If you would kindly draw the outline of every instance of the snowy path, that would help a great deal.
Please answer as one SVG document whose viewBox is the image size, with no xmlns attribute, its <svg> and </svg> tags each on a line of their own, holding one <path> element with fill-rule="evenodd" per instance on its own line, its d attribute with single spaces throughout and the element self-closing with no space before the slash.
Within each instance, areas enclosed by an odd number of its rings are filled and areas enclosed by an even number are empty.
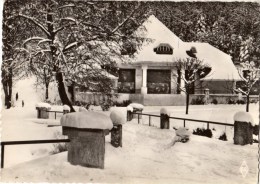
<svg viewBox="0 0 260 184">
<path fill-rule="evenodd" d="M 73 166 L 66 162 L 66 152 L 51 156 L 46 157 L 26 163 L 21 164 L 11 168 L 4 169 L 2 172 L 2 181 L 29 182 L 95 182 L 118 183 L 213 183 L 249 183 L 247 184 L 256 183 L 257 171 L 257 145 L 239 146 L 234 145 L 230 142 L 225 142 L 213 139 L 192 135 L 190 141 L 186 143 L 177 143 L 173 146 L 169 146 L 175 134 L 173 130 L 161 130 L 157 128 L 144 125 L 139 125 L 135 123 L 128 123 L 123 126 L 123 147 L 116 149 L 110 145 L 109 135 L 106 138 L 106 147 L 105 170 L 87 168 L 79 166 Z M 244 179 L 239 170 L 244 159 L 249 167 L 249 173 Z"/>
</svg>

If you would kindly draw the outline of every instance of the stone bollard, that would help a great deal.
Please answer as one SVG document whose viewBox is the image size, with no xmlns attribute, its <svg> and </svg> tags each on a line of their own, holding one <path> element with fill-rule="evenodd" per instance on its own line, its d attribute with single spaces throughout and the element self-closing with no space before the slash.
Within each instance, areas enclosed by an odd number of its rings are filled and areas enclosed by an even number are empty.
<svg viewBox="0 0 260 184">
<path fill-rule="evenodd" d="M 142 113 L 142 112 L 144 108 L 145 107 L 141 104 L 136 103 L 132 103 L 128 106 L 131 106 L 133 109 L 133 113 Z M 136 119 L 138 118 L 138 114 L 133 114 L 133 118 Z M 140 120 L 142 117 L 142 115 L 139 115 Z"/>
<path fill-rule="evenodd" d="M 131 121 L 133 118 L 133 107 L 131 106 L 127 106 L 127 121 Z"/>
<path fill-rule="evenodd" d="M 234 144 L 238 145 L 242 145 L 251 144 L 253 143 L 253 121 L 252 117 L 248 112 L 244 112 L 240 111 L 241 112 L 237 112 L 234 116 Z"/>
<path fill-rule="evenodd" d="M 63 114 L 66 114 L 70 112 L 70 107 L 68 105 L 64 105 L 63 108 Z"/>
<path fill-rule="evenodd" d="M 49 119 L 49 112 L 48 112 L 51 108 L 51 106 L 47 103 L 38 103 L 37 105 L 36 103 L 37 117 L 39 119 Z"/>
<path fill-rule="evenodd" d="M 126 121 L 126 114 L 118 109 L 115 109 L 111 112 L 110 117 L 111 118 L 113 125 L 113 127 L 111 131 L 111 142 L 112 146 L 117 147 L 122 147 L 122 126 Z"/>
<path fill-rule="evenodd" d="M 170 126 L 168 125 L 170 125 L 169 120 L 170 120 L 169 118 L 169 114 L 167 110 L 168 109 L 162 108 L 161 107 L 160 114 L 160 128 L 163 129 L 169 129 Z"/>
<path fill-rule="evenodd" d="M 109 117 L 103 114 L 91 111 L 87 112 L 79 112 L 69 113 L 62 116 L 61 121 L 62 128 L 63 132 L 63 135 L 67 135 L 70 140 L 68 148 L 68 161 L 73 165 L 79 165 L 87 167 L 98 168 L 104 169 L 105 147 L 105 136 L 108 131 L 112 129 L 113 125 Z"/>
</svg>

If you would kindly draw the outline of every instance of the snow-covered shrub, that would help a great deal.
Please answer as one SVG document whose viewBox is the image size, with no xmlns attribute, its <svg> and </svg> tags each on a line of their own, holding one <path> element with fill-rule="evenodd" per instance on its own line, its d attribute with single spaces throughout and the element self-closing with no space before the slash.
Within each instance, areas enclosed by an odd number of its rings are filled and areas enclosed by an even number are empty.
<svg viewBox="0 0 260 184">
<path fill-rule="evenodd" d="M 217 99 L 213 99 L 212 102 L 213 104 L 217 105 L 218 103 Z"/>
<path fill-rule="evenodd" d="M 236 101 L 234 99 L 230 98 L 229 100 L 228 98 L 227 104 L 236 104 Z"/>
<path fill-rule="evenodd" d="M 68 143 L 57 143 L 53 144 L 53 151 L 52 149 L 51 154 L 55 154 L 60 153 L 66 151 L 68 151 Z M 54 133 L 54 138 L 57 139 L 65 139 L 66 137 L 59 132 L 58 131 Z"/>
<path fill-rule="evenodd" d="M 126 121 L 126 112 L 121 109 L 116 109 L 117 108 L 113 109 L 113 110 L 110 115 L 110 118 L 115 126 L 116 123 L 116 125 L 120 124 L 124 124 Z"/>
<path fill-rule="evenodd" d="M 137 103 L 131 103 L 130 106 L 131 106 L 135 109 L 139 110 L 143 110 L 144 108 L 145 107 L 141 104 Z"/>
<path fill-rule="evenodd" d="M 47 103 L 41 102 L 40 102 L 36 104 L 36 108 L 51 108 L 51 105 Z"/>
<path fill-rule="evenodd" d="M 84 107 L 79 107 L 79 112 L 88 112 L 88 110 Z"/>
<path fill-rule="evenodd" d="M 78 112 L 70 113 L 63 115 L 60 121 L 62 126 L 69 127 L 81 128 L 92 129 L 112 129 L 113 127 L 113 125 L 111 119 L 107 116 L 101 113 L 96 112 L 92 111 L 88 111 L 90 112 Z"/>
<path fill-rule="evenodd" d="M 164 114 L 170 116 L 170 111 L 169 113 L 167 109 L 163 107 L 163 108 L 160 109 L 160 114 Z"/>
<path fill-rule="evenodd" d="M 225 131 L 221 136 L 220 134 L 219 140 L 227 141 L 227 137 Z"/>
<path fill-rule="evenodd" d="M 241 105 L 245 104 L 245 101 L 244 100 L 237 100 L 237 104 L 243 104 Z"/>
<path fill-rule="evenodd" d="M 176 136 L 179 136 L 180 138 L 180 142 L 184 142 L 184 143 L 188 141 L 190 136 L 190 133 L 187 128 L 183 127 L 181 127 L 177 129 L 176 132 Z"/>
<path fill-rule="evenodd" d="M 114 102 L 114 105 L 118 107 L 126 107 L 133 102 L 130 100 L 124 100 L 121 102 Z"/>
<path fill-rule="evenodd" d="M 205 104 L 205 100 L 203 96 L 199 96 L 196 98 L 192 99 L 190 104 L 193 105 L 204 105 Z"/>
<path fill-rule="evenodd" d="M 70 111 L 70 107 L 68 105 L 64 105 L 63 108 L 64 111 Z"/>
<path fill-rule="evenodd" d="M 212 134 L 213 135 L 211 130 L 210 129 L 198 128 L 195 130 L 193 130 L 193 134 L 196 135 L 205 136 L 211 138 L 212 138 Z"/>
</svg>

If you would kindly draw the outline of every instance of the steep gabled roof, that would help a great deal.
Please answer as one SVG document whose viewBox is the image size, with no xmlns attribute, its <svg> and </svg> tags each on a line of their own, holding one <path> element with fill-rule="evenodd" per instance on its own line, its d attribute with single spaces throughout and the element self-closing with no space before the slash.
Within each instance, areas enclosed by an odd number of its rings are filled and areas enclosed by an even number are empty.
<svg viewBox="0 0 260 184">
<path fill-rule="evenodd" d="M 231 56 L 223 52 L 218 49 L 207 43 L 189 42 L 184 42 L 170 30 L 152 14 L 143 24 L 140 28 L 138 28 L 135 34 L 149 39 L 149 41 L 145 41 L 142 46 L 137 52 L 134 59 L 133 58 L 133 63 L 174 63 L 178 59 L 184 59 L 188 57 L 186 51 L 191 49 L 192 45 L 196 48 L 197 52 L 197 58 L 203 61 L 212 67 L 212 72 L 203 80 L 239 80 L 240 78 L 237 70 L 235 66 L 232 61 Z M 163 43 L 164 44 L 169 44 L 173 49 L 173 55 L 167 54 L 156 54 L 154 50 L 158 45 Z"/>
</svg>

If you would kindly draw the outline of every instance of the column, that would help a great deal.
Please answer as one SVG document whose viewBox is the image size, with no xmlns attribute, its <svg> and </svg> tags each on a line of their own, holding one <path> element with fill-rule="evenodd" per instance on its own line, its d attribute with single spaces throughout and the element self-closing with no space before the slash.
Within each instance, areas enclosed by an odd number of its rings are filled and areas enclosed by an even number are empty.
<svg viewBox="0 0 260 184">
<path fill-rule="evenodd" d="M 147 94 L 147 67 L 148 69 L 147 65 L 143 65 L 142 68 L 142 81 L 141 94 Z"/>
</svg>

